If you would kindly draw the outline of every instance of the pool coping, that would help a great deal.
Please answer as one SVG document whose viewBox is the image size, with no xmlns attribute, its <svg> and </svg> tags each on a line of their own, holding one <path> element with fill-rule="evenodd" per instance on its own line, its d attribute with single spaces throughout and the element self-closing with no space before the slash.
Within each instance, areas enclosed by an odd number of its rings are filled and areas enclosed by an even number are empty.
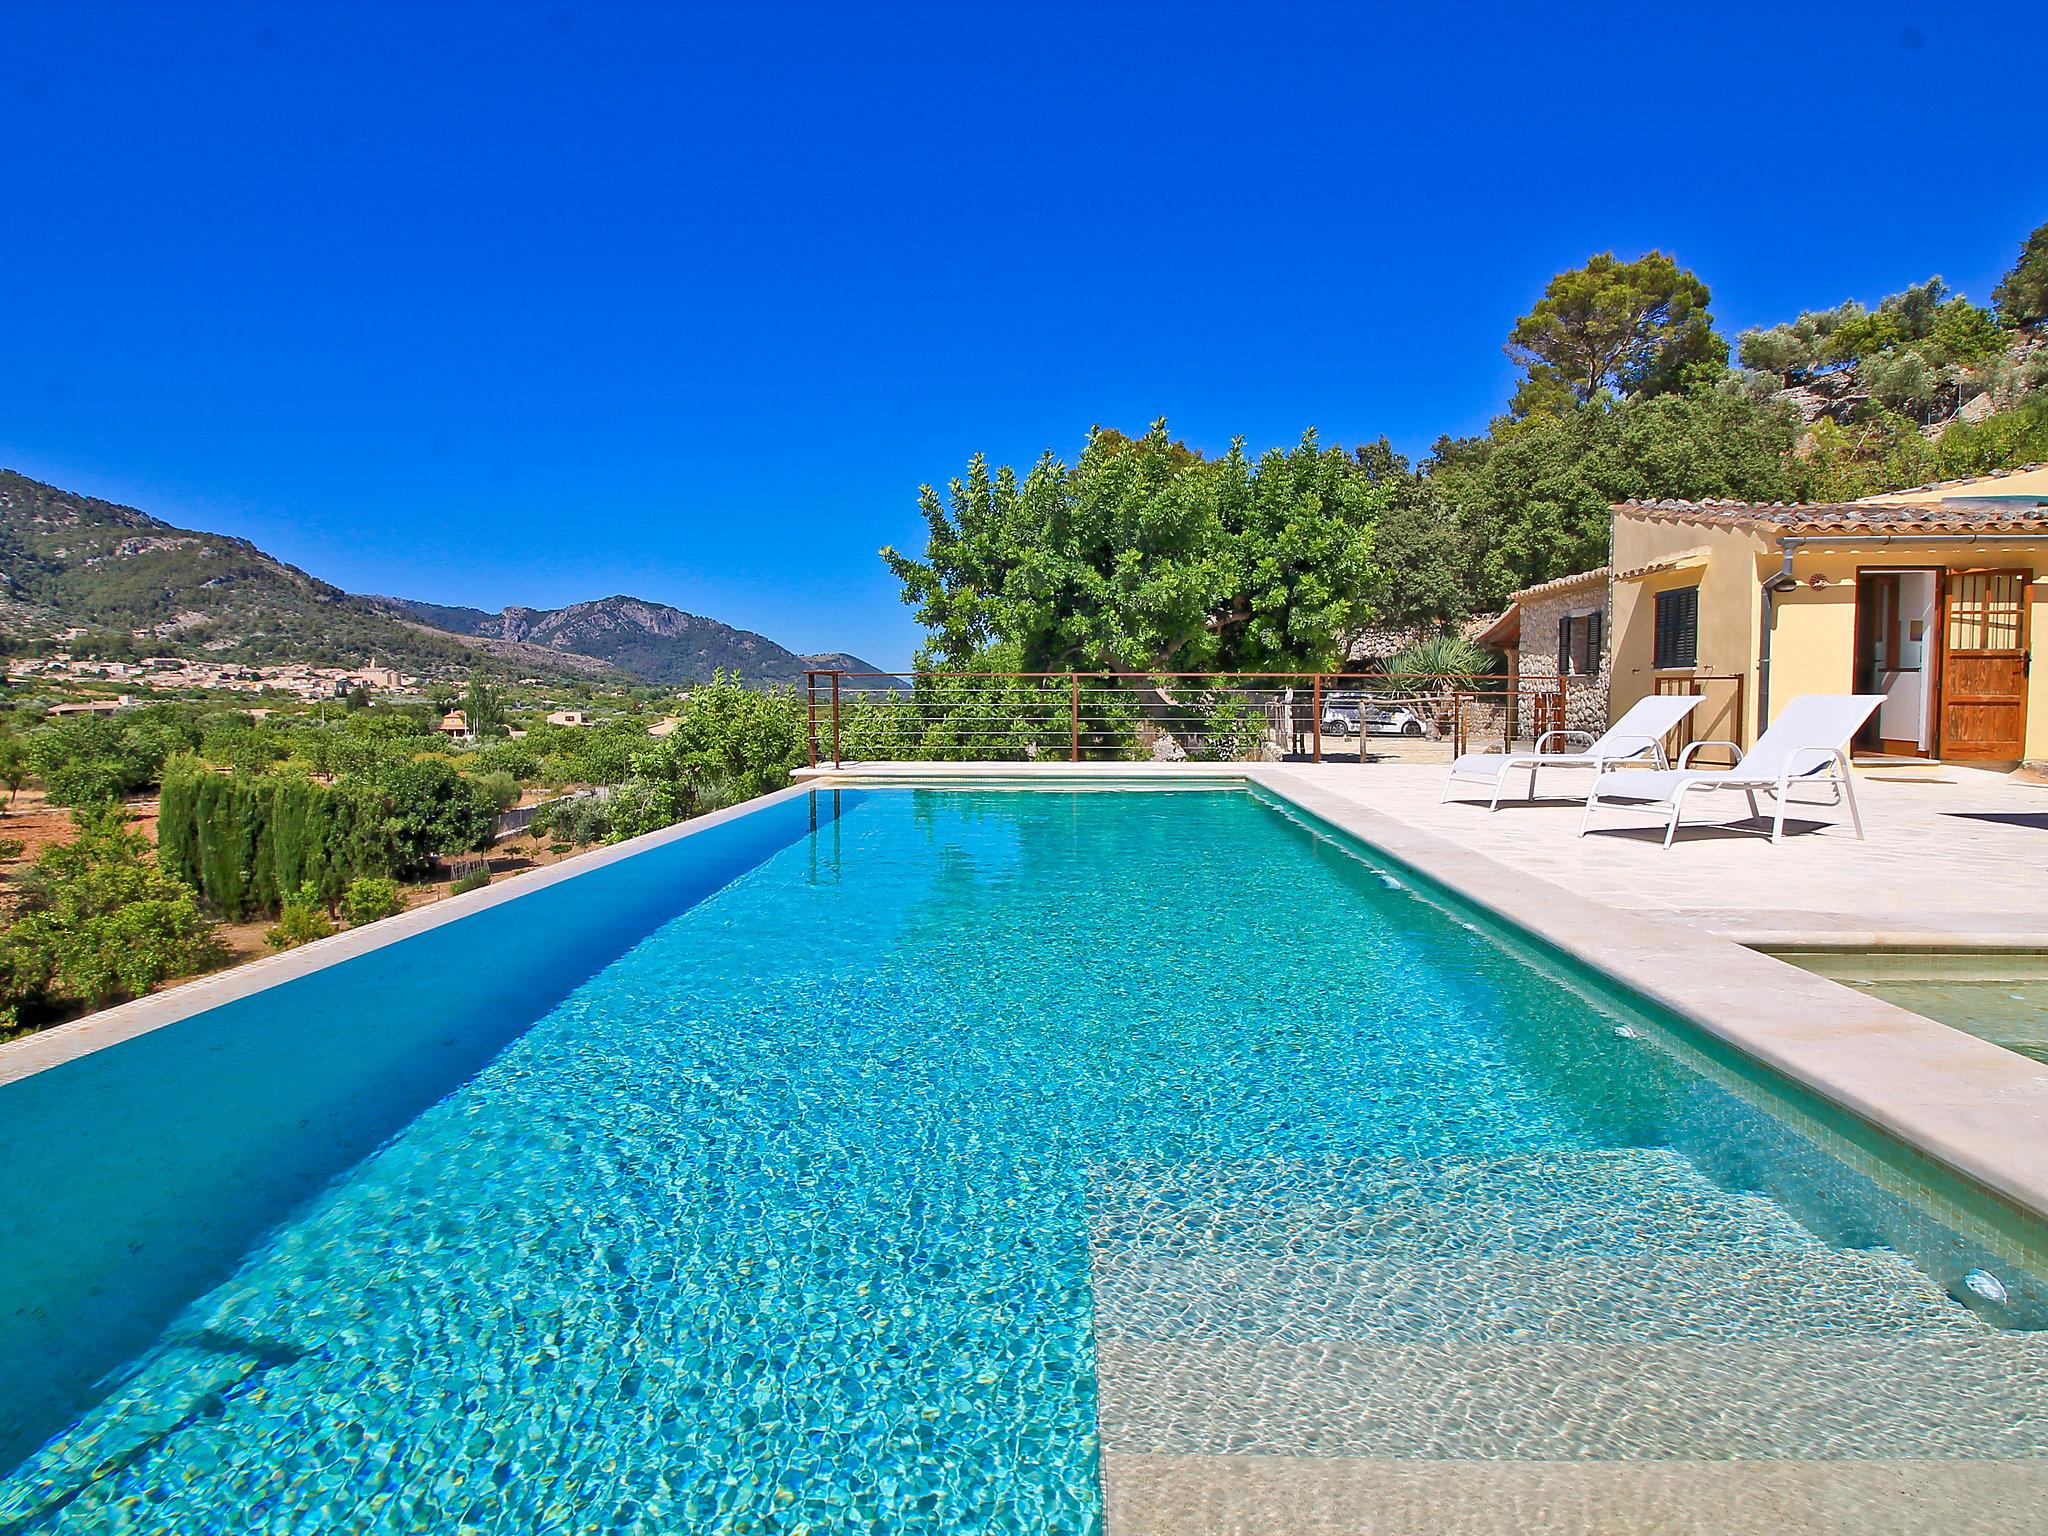
<svg viewBox="0 0 2048 1536">
<path fill-rule="evenodd" d="M 0 1087 L 18 1081 L 206 1011 L 289 982 L 648 851 L 809 794 L 814 786 L 801 783 L 662 829 L 497 880 L 488 885 L 281 952 L 187 980 L 162 990 L 0 1045 Z"/>
<path fill-rule="evenodd" d="M 1801 969 L 1741 942 L 1660 912 L 1626 910 L 1518 870 L 1388 814 L 1339 795 L 1279 764 L 1013 764 L 849 764 L 799 776 L 822 786 L 966 783 L 989 779 L 1102 784 L 1196 778 L 1217 784 L 1256 784 L 1297 809 L 1414 869 L 1462 899 L 1533 936 L 1961 1175 L 2036 1221 L 2048 1221 L 2048 1070 L 1996 1045 Z"/>
</svg>

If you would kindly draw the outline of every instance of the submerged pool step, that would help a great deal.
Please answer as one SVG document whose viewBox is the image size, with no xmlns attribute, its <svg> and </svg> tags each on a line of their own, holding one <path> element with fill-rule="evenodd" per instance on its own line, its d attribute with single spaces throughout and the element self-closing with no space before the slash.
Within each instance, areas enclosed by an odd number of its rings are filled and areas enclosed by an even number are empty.
<svg viewBox="0 0 2048 1536">
<path fill-rule="evenodd" d="M 1173 1339 L 1323 1339 L 1515 1337 L 1654 1338 L 1975 1332 L 1986 1326 L 1920 1269 L 1887 1249 L 1833 1249 L 1768 1198 L 1721 1189 L 1674 1151 L 1626 1149 L 1558 1152 L 1453 1162 L 1254 1163 L 1097 1170 L 1090 1198 L 1090 1256 L 1097 1331 L 1106 1336 Z"/>
<path fill-rule="evenodd" d="M 1104 1453 L 1530 1461 L 1924 1459 L 2048 1460 L 2048 1337 L 1986 1330 L 1975 1338 L 1835 1340 L 1404 1343 L 1191 1343 L 1103 1338 L 1097 1345 L 1098 1414 Z"/>
<path fill-rule="evenodd" d="M 1901 1536 L 2038 1536 L 2048 1496 L 2048 1462 L 1956 1461 L 1759 1461 L 1523 1462 L 1106 1453 L 1101 1460 L 1106 1523 L 1110 1536 L 1511 1536 L 1539 1533 L 1653 1533 L 1657 1536 Z"/>
<path fill-rule="evenodd" d="M 1976 1336 L 1986 1327 L 1908 1263 L 1889 1253 L 1834 1253 L 1827 1260 L 1749 1255 L 1443 1259 L 1432 1253 L 1421 1261 L 1395 1250 L 1364 1259 L 1226 1249 L 1199 1255 L 1153 1254 L 1141 1247 L 1095 1252 L 1091 1277 L 1098 1337 L 1187 1341 L 1543 1338 L 1596 1340 L 1712 1338 Z"/>
<path fill-rule="evenodd" d="M 1140 1244 L 1155 1252 L 1257 1247 L 1273 1252 L 1370 1253 L 1395 1248 L 1418 1255 L 1630 1256 L 1645 1253 L 1775 1253 L 1799 1255 L 1834 1251 L 1769 1197 L 1722 1189 L 1679 1153 L 1668 1149 L 1572 1149 L 1455 1160 L 1365 1159 L 1098 1165 L 1090 1169 L 1088 1207 L 1091 1242 L 1114 1247 Z"/>
</svg>

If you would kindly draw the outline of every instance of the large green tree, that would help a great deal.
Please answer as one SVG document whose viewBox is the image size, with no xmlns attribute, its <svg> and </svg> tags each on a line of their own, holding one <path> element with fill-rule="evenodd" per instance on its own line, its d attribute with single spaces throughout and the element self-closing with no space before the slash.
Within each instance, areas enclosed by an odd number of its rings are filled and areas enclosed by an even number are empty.
<svg viewBox="0 0 2048 1536">
<path fill-rule="evenodd" d="M 1662 252 L 1653 251 L 1633 261 L 1623 262 L 1610 252 L 1594 256 L 1585 266 L 1555 275 L 1531 312 L 1517 320 L 1505 350 L 1528 371 L 1515 403 L 1517 415 L 1588 401 L 1604 389 L 1634 396 L 1674 389 L 1703 374 L 1716 374 L 1727 364 L 1727 347 L 1713 328 L 1708 285 Z"/>
<path fill-rule="evenodd" d="M 2015 265 L 1993 290 L 1993 301 L 2003 324 L 2014 327 L 2036 325 L 2048 320 L 2048 223 L 2044 223 L 2029 236 Z"/>
<path fill-rule="evenodd" d="M 1499 424 L 1488 438 L 1441 441 L 1426 469 L 1428 493 L 1441 510 L 1456 519 L 1474 559 L 1469 581 L 1480 608 L 1494 608 L 1521 587 L 1607 562 L 1613 502 L 1627 499 L 1724 497 L 1759 500 L 1789 499 L 1795 492 L 1792 452 L 1799 425 L 1789 408 L 1721 390 L 1697 390 L 1624 401 L 1601 399 L 1584 406 Z"/>
<path fill-rule="evenodd" d="M 928 485 L 919 492 L 928 538 L 922 560 L 886 548 L 881 552 L 931 636 L 931 651 L 957 667 L 998 643 L 1012 648 L 1026 670 L 1206 671 L 1317 668 L 1333 665 L 1347 638 L 1373 616 L 1385 582 L 1372 548 L 1375 521 L 1392 497 L 1392 484 L 1355 456 L 1323 446 L 1311 430 L 1296 447 L 1251 458 L 1239 441 L 1223 456 L 1209 460 L 1170 436 L 1163 420 L 1138 438 L 1098 428 L 1071 467 L 1048 452 L 1022 477 L 977 455 L 943 495 Z"/>
</svg>

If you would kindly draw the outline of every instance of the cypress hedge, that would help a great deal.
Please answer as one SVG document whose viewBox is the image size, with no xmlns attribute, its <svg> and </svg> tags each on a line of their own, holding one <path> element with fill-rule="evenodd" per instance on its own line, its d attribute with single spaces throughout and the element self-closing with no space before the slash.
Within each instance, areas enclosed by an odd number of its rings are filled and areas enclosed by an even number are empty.
<svg viewBox="0 0 2048 1536">
<path fill-rule="evenodd" d="M 375 789 L 352 785 L 324 786 L 298 773 L 224 774 L 190 762 L 166 768 L 157 828 L 160 864 L 198 889 L 214 908 L 231 921 L 279 913 L 284 897 L 309 887 L 331 906 L 356 878 L 395 876 L 402 864 L 384 799 Z"/>
</svg>

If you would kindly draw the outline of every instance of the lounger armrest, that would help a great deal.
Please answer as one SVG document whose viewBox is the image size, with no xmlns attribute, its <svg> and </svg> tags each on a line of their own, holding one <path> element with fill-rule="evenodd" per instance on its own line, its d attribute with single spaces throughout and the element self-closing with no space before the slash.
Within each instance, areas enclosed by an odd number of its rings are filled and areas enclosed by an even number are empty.
<svg viewBox="0 0 2048 1536">
<path fill-rule="evenodd" d="M 1847 761 L 1838 747 L 1802 746 L 1791 749 L 1787 754 L 1778 776 L 1780 785 L 1789 785 L 1791 780 L 1802 777 L 1838 760 L 1846 771 Z M 1801 759 L 1815 759 L 1808 763 L 1801 764 Z"/>
<path fill-rule="evenodd" d="M 1628 743 L 1636 743 L 1625 750 L 1603 754 L 1603 759 L 1607 761 L 1620 761 L 1640 756 L 1646 752 L 1657 754 L 1661 760 L 1661 738 L 1645 734 L 1627 733 L 1609 738 L 1610 746 Z"/>
<path fill-rule="evenodd" d="M 1595 738 L 1591 731 L 1556 729 L 1541 733 L 1534 747 L 1536 755 L 1543 755 L 1549 742 L 1554 739 L 1578 738 L 1590 745 Z"/>
<path fill-rule="evenodd" d="M 1688 768 L 1695 754 L 1705 747 L 1720 747 L 1730 749 L 1739 765 L 1743 753 L 1740 745 L 1732 741 L 1707 739 L 1693 742 L 1682 751 L 1678 766 L 1681 769 Z"/>
</svg>

